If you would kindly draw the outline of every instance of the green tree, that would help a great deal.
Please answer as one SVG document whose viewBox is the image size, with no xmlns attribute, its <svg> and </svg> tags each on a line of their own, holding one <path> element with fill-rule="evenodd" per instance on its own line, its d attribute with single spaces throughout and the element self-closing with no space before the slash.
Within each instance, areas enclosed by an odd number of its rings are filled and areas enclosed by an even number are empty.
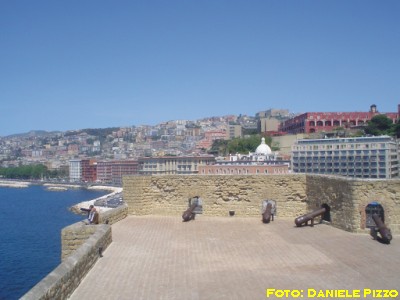
<svg viewBox="0 0 400 300">
<path fill-rule="evenodd" d="M 369 121 L 364 133 L 376 136 L 381 135 L 392 135 L 394 134 L 395 124 L 393 124 L 392 120 L 385 115 L 376 115 Z"/>
<path fill-rule="evenodd" d="M 246 154 L 250 152 L 254 152 L 261 142 L 261 136 L 257 134 L 244 138 L 236 138 L 228 141 L 226 140 L 215 140 L 212 145 L 211 149 L 208 153 L 216 155 L 220 155 L 225 156 L 229 154 L 233 154 L 237 153 Z M 272 138 L 268 136 L 265 137 L 266 144 L 271 146 Z"/>
</svg>

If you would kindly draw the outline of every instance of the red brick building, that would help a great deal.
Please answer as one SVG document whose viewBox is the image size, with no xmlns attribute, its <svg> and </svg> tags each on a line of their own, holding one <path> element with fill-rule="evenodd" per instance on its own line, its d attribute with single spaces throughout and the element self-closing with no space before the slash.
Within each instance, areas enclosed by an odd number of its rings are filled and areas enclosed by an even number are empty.
<svg viewBox="0 0 400 300">
<path fill-rule="evenodd" d="M 311 133 L 325 131 L 329 132 L 338 127 L 349 128 L 360 126 L 364 126 L 375 116 L 381 114 L 376 110 L 376 106 L 372 105 L 369 112 L 308 112 L 297 116 L 281 123 L 279 130 L 290 134 L 305 133 Z M 391 112 L 389 113 L 383 113 L 395 123 L 399 116 L 399 112 Z"/>
</svg>

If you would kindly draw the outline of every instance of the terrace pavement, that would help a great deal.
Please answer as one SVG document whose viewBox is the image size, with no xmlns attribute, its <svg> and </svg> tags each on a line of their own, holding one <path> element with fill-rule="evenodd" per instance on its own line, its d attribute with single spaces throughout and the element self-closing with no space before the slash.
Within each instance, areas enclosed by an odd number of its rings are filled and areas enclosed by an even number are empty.
<svg viewBox="0 0 400 300">
<path fill-rule="evenodd" d="M 130 216 L 112 226 L 113 241 L 103 254 L 69 299 L 243 299 L 266 299 L 266 288 L 302 290 L 303 299 L 310 299 L 309 291 L 338 289 L 343 290 L 361 290 L 361 297 L 366 289 L 397 289 L 400 293 L 400 247 L 399 236 L 395 236 L 390 245 L 379 243 L 366 234 L 357 234 L 346 232 L 324 224 L 299 228 L 295 227 L 293 219 L 276 218 L 269 224 L 263 224 L 261 218 L 221 217 L 199 216 L 193 221 L 183 223 L 181 217 L 159 216 Z"/>
</svg>

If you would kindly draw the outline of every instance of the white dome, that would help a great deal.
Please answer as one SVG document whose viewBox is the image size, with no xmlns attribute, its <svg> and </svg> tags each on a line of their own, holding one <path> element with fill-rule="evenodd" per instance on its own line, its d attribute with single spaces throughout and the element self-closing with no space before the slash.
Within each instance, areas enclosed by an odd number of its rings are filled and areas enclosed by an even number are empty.
<svg viewBox="0 0 400 300">
<path fill-rule="evenodd" d="M 271 149 L 265 142 L 265 138 L 262 138 L 261 143 L 257 148 L 255 153 L 258 155 L 268 155 L 272 153 Z"/>
</svg>

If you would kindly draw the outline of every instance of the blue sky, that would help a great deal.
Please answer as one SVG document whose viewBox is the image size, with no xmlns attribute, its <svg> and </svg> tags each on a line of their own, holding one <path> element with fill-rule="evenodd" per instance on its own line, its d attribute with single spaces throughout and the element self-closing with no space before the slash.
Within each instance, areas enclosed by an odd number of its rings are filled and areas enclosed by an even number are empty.
<svg viewBox="0 0 400 300">
<path fill-rule="evenodd" d="M 164 121 L 179 119 L 195 120 L 203 117 L 233 114 L 253 115 L 257 112 L 272 108 L 288 109 L 295 113 L 311 111 L 368 111 L 370 104 L 376 104 L 380 112 L 395 112 L 400 101 L 400 1 L 337 0 L 333 1 L 203 0 L 133 1 L 44 1 L 2 0 L 0 6 L 0 136 L 34 130 L 66 130 L 149 124 L 154 125 Z"/>
</svg>

